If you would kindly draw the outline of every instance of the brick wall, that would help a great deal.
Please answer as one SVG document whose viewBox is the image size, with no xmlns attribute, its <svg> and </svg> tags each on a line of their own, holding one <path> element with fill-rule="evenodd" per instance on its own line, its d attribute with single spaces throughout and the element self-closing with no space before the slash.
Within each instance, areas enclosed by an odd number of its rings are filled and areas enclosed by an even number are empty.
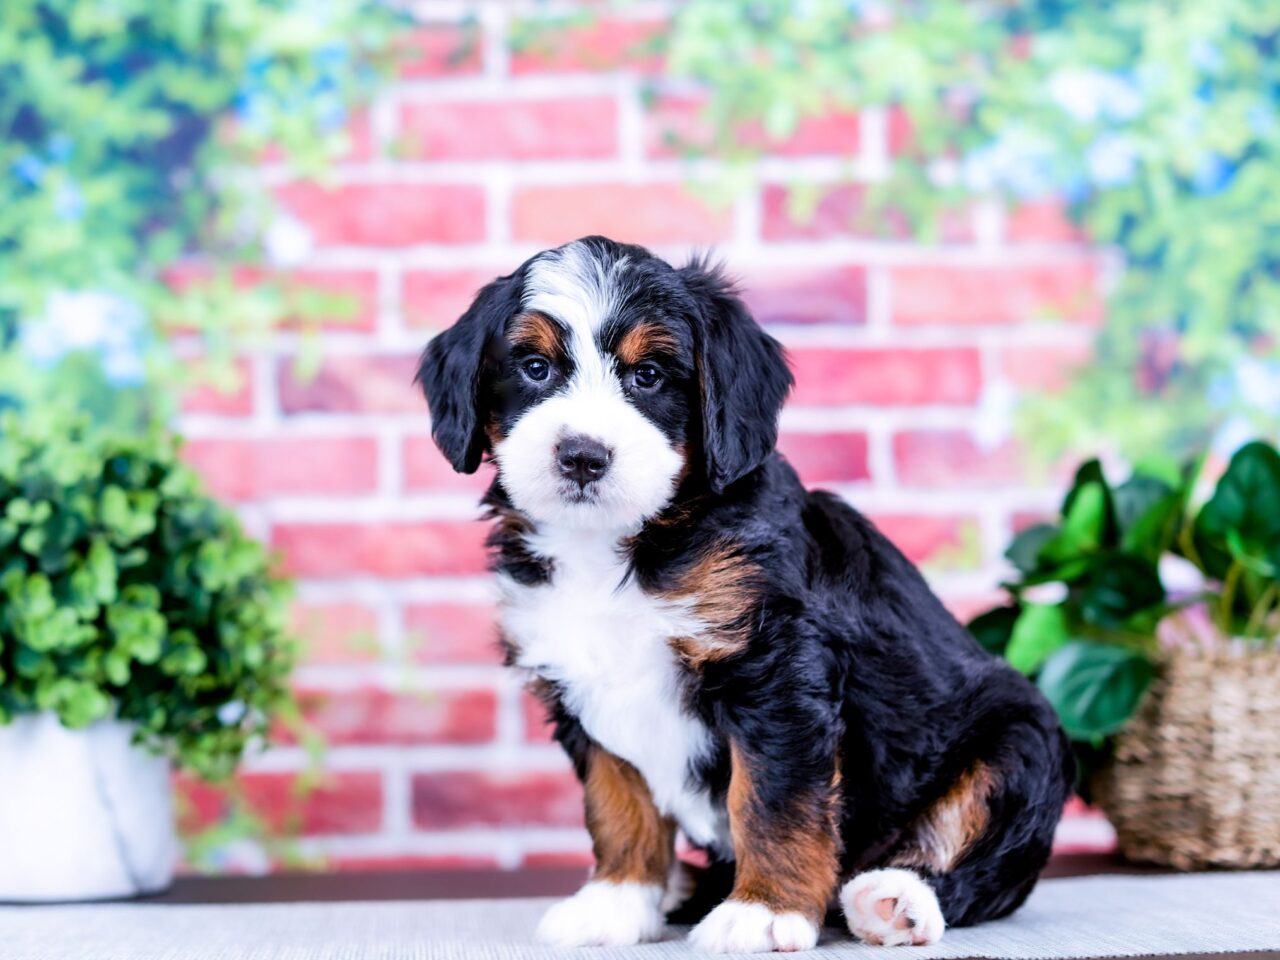
<svg viewBox="0 0 1280 960">
<path fill-rule="evenodd" d="M 298 682 L 306 712 L 330 742 L 322 788 L 297 801 L 292 784 L 308 762 L 304 748 L 287 742 L 247 767 L 246 794 L 276 822 L 295 806 L 305 848 L 344 868 L 420 864 L 517 864 L 585 858 L 578 788 L 536 709 L 496 664 L 476 498 L 487 477 L 455 477 L 431 444 L 425 406 L 410 385 L 415 356 L 429 336 L 456 319 L 480 282 L 511 269 L 537 249 L 593 232 L 645 244 L 675 258 L 712 244 L 731 266 L 756 314 L 789 348 L 799 385 L 783 416 L 782 448 L 809 482 L 835 488 L 879 521 L 962 617 L 991 599 L 1013 522 L 1052 507 L 1056 494 L 1028 483 L 1008 422 L 1018 392 L 1059 382 L 1084 355 L 1099 319 L 1099 261 L 1054 208 L 962 210 L 947 219 L 934 246 L 871 236 L 856 225 L 863 181 L 882 175 L 907 132 L 881 111 L 807 118 L 785 142 L 745 127 L 741 137 L 765 150 L 755 186 L 721 203 L 723 169 L 713 160 L 682 160 L 668 133 L 698 141 L 697 92 L 659 78 L 660 63 L 634 45 L 662 28 L 661 10 L 632 5 L 629 14 L 566 30 L 557 45 L 513 50 L 520 4 L 453 4 L 446 13 L 476 14 L 469 22 L 423 21 L 401 76 L 352 127 L 352 150 L 326 185 L 292 182 L 284 168 L 264 168 L 285 209 L 311 240 L 301 277 L 317 287 L 343 292 L 358 308 L 350 321 L 325 325 L 319 369 L 310 377 L 293 370 L 298 336 L 285 335 L 276 351 L 247 357 L 238 393 L 191 395 L 182 425 L 192 439 L 186 453 L 300 580 L 297 623 L 307 646 Z M 184 784 L 195 823 L 216 821 L 223 807 L 208 790 Z M 1065 841 L 1105 843 L 1105 825 L 1083 819 Z M 792 216 L 794 192 L 816 203 L 811 217 Z"/>
</svg>

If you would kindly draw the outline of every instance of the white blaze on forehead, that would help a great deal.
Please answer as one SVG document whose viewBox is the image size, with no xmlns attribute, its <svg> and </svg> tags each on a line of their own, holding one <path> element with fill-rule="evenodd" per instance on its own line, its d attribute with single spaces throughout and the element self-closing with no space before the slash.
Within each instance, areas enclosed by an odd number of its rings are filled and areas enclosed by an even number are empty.
<svg viewBox="0 0 1280 960">
<path fill-rule="evenodd" d="M 562 324 L 570 333 L 572 350 L 577 367 L 585 374 L 592 370 L 599 376 L 607 372 L 606 360 L 596 346 L 596 337 L 602 325 L 617 309 L 621 296 L 621 276 L 629 265 L 626 257 L 607 263 L 592 255 L 584 244 L 575 242 L 545 255 L 530 266 L 525 282 L 523 304 L 525 310 L 543 313 Z"/>
<path fill-rule="evenodd" d="M 610 261 L 597 258 L 585 244 L 575 243 L 543 255 L 531 265 L 526 276 L 522 304 L 523 310 L 545 314 L 566 330 L 573 367 L 568 383 L 524 412 L 505 438 L 493 447 L 503 483 L 516 506 L 541 524 L 553 523 L 576 529 L 591 528 L 616 532 L 633 531 L 670 501 L 684 458 L 664 434 L 631 403 L 618 376 L 614 357 L 604 352 L 596 341 L 601 328 L 615 313 L 625 293 L 626 258 Z M 612 455 L 606 476 L 592 484 L 593 494 L 587 501 L 573 499 L 553 455 L 559 442 L 572 435 L 589 437 L 607 445 Z"/>
</svg>

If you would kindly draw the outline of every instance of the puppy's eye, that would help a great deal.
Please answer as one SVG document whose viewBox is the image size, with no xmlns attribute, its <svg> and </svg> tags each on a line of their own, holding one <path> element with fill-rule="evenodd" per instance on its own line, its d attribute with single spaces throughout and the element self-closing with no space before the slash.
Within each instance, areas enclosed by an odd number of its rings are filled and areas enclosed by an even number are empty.
<svg viewBox="0 0 1280 960">
<path fill-rule="evenodd" d="M 641 363 L 633 370 L 633 382 L 638 389 L 645 390 L 654 390 L 663 382 L 663 374 L 660 368 L 652 363 Z"/>
<path fill-rule="evenodd" d="M 526 378 L 534 382 L 544 382 L 548 377 L 551 369 L 549 361 L 539 355 L 525 359 L 521 364 L 521 369 Z"/>
</svg>

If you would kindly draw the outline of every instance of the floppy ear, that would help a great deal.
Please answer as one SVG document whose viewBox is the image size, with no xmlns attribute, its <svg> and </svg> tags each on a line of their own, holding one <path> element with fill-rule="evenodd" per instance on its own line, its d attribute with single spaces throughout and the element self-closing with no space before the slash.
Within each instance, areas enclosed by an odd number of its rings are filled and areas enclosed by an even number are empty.
<svg viewBox="0 0 1280 960">
<path fill-rule="evenodd" d="M 485 430 L 490 399 L 485 395 L 487 371 L 496 361 L 506 321 L 519 310 L 519 285 L 514 274 L 494 281 L 482 288 L 472 305 L 455 324 L 432 339 L 423 352 L 415 380 L 422 388 L 431 413 L 433 439 L 457 472 L 474 473 L 490 445 Z"/>
<path fill-rule="evenodd" d="M 793 382 L 781 345 L 760 328 L 719 268 L 696 259 L 680 271 L 703 316 L 697 326 L 698 354 L 702 399 L 703 447 L 709 484 L 716 494 L 760 465 L 776 446 L 780 410 Z"/>
</svg>

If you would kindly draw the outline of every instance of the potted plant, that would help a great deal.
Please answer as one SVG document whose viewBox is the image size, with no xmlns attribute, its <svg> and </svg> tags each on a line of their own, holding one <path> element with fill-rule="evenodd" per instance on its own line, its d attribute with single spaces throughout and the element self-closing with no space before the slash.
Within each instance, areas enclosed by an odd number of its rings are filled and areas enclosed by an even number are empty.
<svg viewBox="0 0 1280 960">
<path fill-rule="evenodd" d="M 248 746 L 263 739 L 272 718 L 291 703 L 286 682 L 294 657 L 285 630 L 287 583 L 271 573 L 263 548 L 245 535 L 231 513 L 204 494 L 194 473 L 178 461 L 176 440 L 158 429 L 116 437 L 90 430 L 82 420 L 34 410 L 0 415 L 0 771 L 0 901 L 68 900 L 126 896 L 159 890 L 168 885 L 176 853 L 170 801 L 170 763 L 210 778 L 229 775 Z"/>
<path fill-rule="evenodd" d="M 969 625 L 979 641 L 1035 680 L 1057 711 L 1081 761 L 1082 789 L 1102 806 L 1116 828 L 1120 849 L 1128 858 L 1183 867 L 1280 865 L 1280 609 L 1280 454 L 1269 444 L 1254 441 L 1237 451 L 1206 502 L 1191 505 L 1200 465 L 1180 469 L 1156 460 L 1138 464 L 1125 482 L 1112 487 L 1095 460 L 1079 468 L 1056 523 L 1033 526 L 1019 533 L 1006 553 L 1018 575 L 1006 585 L 1011 603 L 984 613 Z"/>
</svg>

